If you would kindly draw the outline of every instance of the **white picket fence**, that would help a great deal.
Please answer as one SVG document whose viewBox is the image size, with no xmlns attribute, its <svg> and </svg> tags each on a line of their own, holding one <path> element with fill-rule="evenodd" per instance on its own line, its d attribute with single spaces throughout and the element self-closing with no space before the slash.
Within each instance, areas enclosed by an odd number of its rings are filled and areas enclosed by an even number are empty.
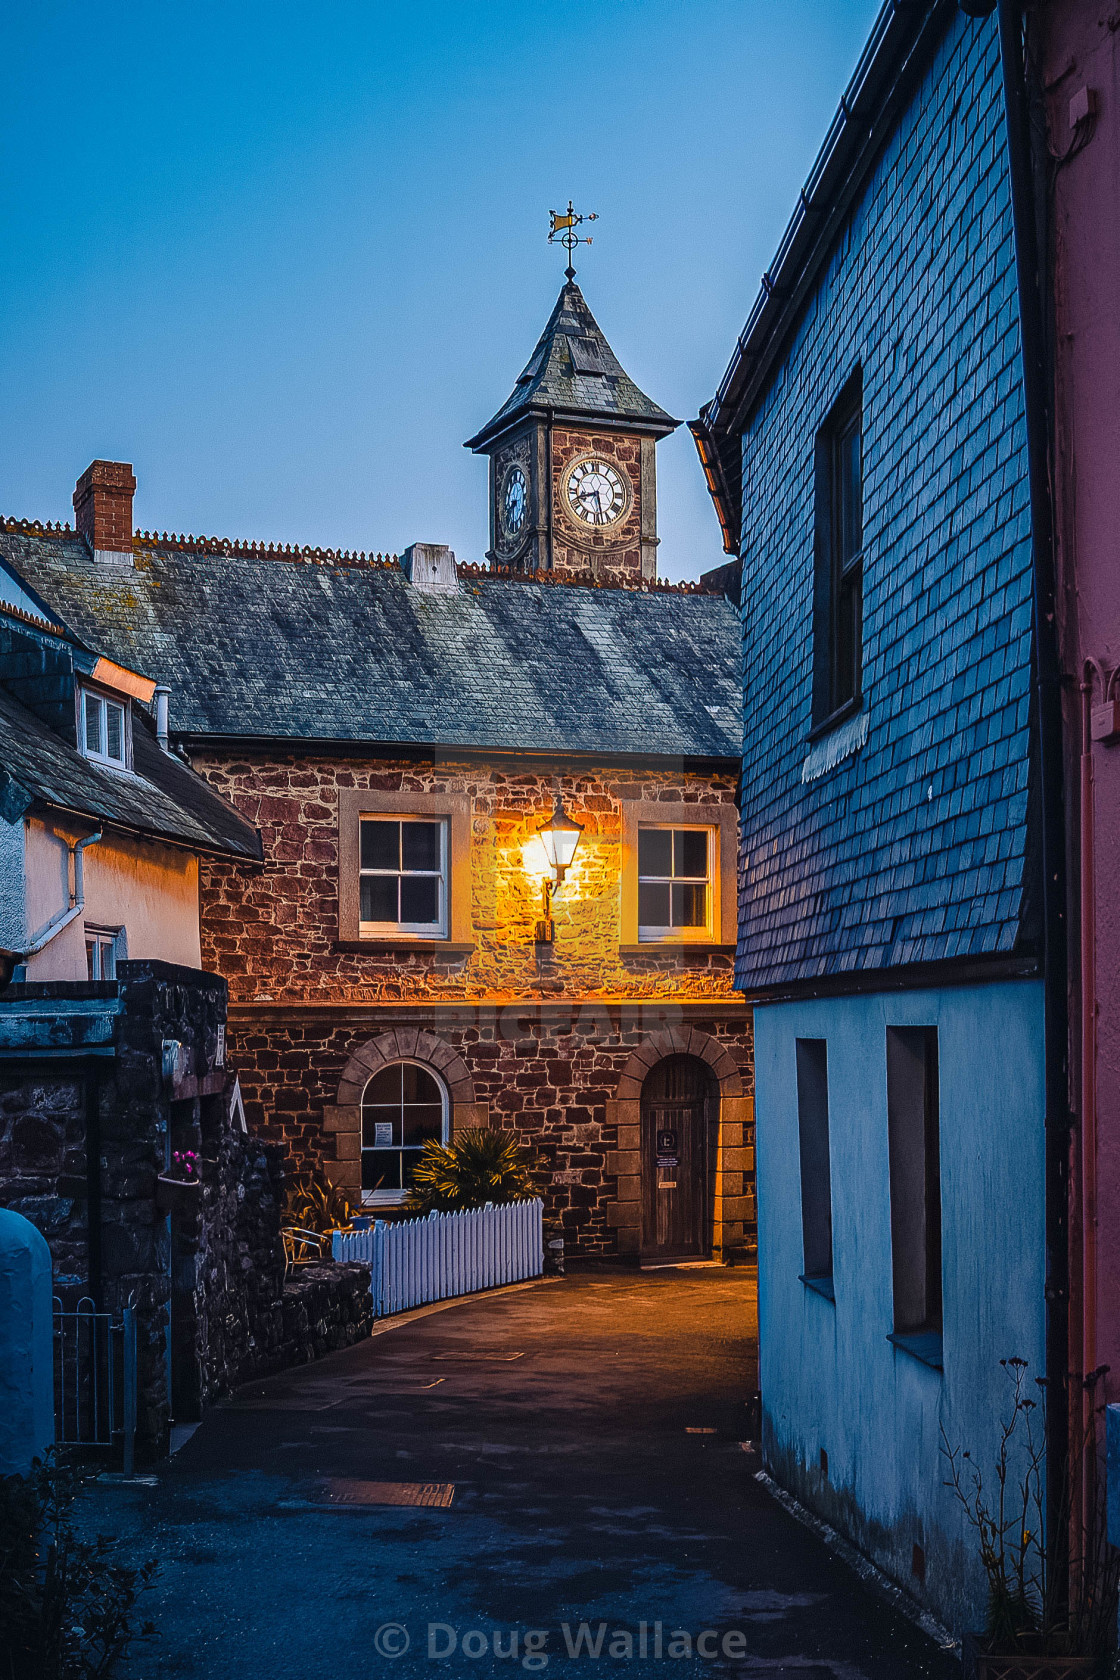
<svg viewBox="0 0 1120 1680">
<path fill-rule="evenodd" d="M 398 1223 L 378 1221 L 369 1230 L 333 1234 L 332 1255 L 336 1261 L 359 1261 L 370 1265 L 374 1317 L 383 1317 L 415 1306 L 541 1275 L 543 1271 L 543 1201 L 536 1199 L 456 1213 L 434 1213 L 426 1217 Z"/>
</svg>

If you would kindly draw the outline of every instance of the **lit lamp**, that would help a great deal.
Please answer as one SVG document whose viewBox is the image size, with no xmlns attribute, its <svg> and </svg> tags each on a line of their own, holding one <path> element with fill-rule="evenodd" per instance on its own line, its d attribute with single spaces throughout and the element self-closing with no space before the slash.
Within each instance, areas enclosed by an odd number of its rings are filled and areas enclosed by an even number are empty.
<svg viewBox="0 0 1120 1680">
<path fill-rule="evenodd" d="M 537 923 L 535 940 L 539 943 L 552 943 L 554 935 L 551 908 L 552 891 L 562 884 L 567 870 L 572 862 L 584 827 L 568 817 L 558 794 L 553 812 L 547 821 L 539 826 L 538 833 L 553 877 L 543 882 L 543 918 Z"/>
</svg>

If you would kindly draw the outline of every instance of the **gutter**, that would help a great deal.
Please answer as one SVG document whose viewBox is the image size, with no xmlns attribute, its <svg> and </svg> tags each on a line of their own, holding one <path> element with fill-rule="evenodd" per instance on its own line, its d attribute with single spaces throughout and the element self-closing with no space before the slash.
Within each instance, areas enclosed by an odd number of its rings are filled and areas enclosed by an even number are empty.
<svg viewBox="0 0 1120 1680">
<path fill-rule="evenodd" d="M 182 734 L 177 739 L 189 753 L 288 754 L 298 752 L 333 757 L 387 758 L 433 765 L 438 755 L 445 764 L 453 754 L 457 761 L 541 761 L 549 764 L 578 766 L 594 765 L 693 770 L 697 772 L 739 772 L 742 762 L 741 751 L 732 753 L 690 753 L 655 750 L 638 752 L 615 748 L 571 749 L 500 747 L 450 742 L 366 741 L 355 739 Z"/>
<path fill-rule="evenodd" d="M 1057 1556 L 1066 1544 L 1062 1512 L 1066 1509 L 1069 1432 L 1069 1165 L 1071 1130 L 1068 1077 L 1069 1041 L 1067 870 L 1063 784 L 1062 680 L 1057 637 L 1051 462 L 1052 419 L 1049 356 L 1045 325 L 1051 302 L 1031 140 L 1030 103 L 1023 39 L 1023 0 L 997 0 L 1019 296 L 1032 538 L 1034 680 L 1042 815 L 1042 878 L 1045 1077 L 1045 1148 L 1047 1529 Z"/>
</svg>

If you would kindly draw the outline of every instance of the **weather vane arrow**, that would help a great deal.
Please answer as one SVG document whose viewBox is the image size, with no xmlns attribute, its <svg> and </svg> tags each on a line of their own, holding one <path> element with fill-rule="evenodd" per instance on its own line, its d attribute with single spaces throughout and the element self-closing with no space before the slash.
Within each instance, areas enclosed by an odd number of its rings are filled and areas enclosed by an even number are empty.
<svg viewBox="0 0 1120 1680">
<path fill-rule="evenodd" d="M 550 211 L 550 230 L 548 236 L 548 243 L 558 242 L 566 248 L 568 255 L 568 265 L 565 271 L 566 279 L 573 280 L 576 271 L 572 265 L 572 255 L 575 247 L 584 242 L 589 246 L 593 243 L 591 236 L 579 236 L 575 229 L 585 221 L 592 222 L 598 219 L 597 213 L 590 213 L 585 216 L 575 213 L 573 202 L 569 200 L 566 212 Z"/>
</svg>

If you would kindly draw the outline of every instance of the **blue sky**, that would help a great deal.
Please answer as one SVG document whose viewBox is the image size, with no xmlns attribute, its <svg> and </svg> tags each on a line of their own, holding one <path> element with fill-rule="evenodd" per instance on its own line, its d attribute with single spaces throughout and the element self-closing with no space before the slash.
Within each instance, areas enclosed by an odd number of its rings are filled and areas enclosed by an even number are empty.
<svg viewBox="0 0 1120 1680">
<path fill-rule="evenodd" d="M 19 517 L 70 518 L 73 481 L 94 456 L 133 461 L 137 474 L 136 523 L 145 528 L 394 551 L 415 540 L 450 542 L 461 559 L 482 560 L 487 540 L 486 465 L 461 445 L 503 402 L 547 318 L 562 279 L 563 253 L 546 245 L 547 212 L 569 198 L 601 217 L 577 266 L 587 299 L 627 370 L 658 403 L 687 420 L 713 391 L 878 7 L 874 0 L 562 0 L 291 4 L 288 0 L 71 0 L 6 7 L 0 27 L 0 511 Z M 661 573 L 679 579 L 721 562 L 720 539 L 685 428 L 659 447 Z"/>
</svg>

